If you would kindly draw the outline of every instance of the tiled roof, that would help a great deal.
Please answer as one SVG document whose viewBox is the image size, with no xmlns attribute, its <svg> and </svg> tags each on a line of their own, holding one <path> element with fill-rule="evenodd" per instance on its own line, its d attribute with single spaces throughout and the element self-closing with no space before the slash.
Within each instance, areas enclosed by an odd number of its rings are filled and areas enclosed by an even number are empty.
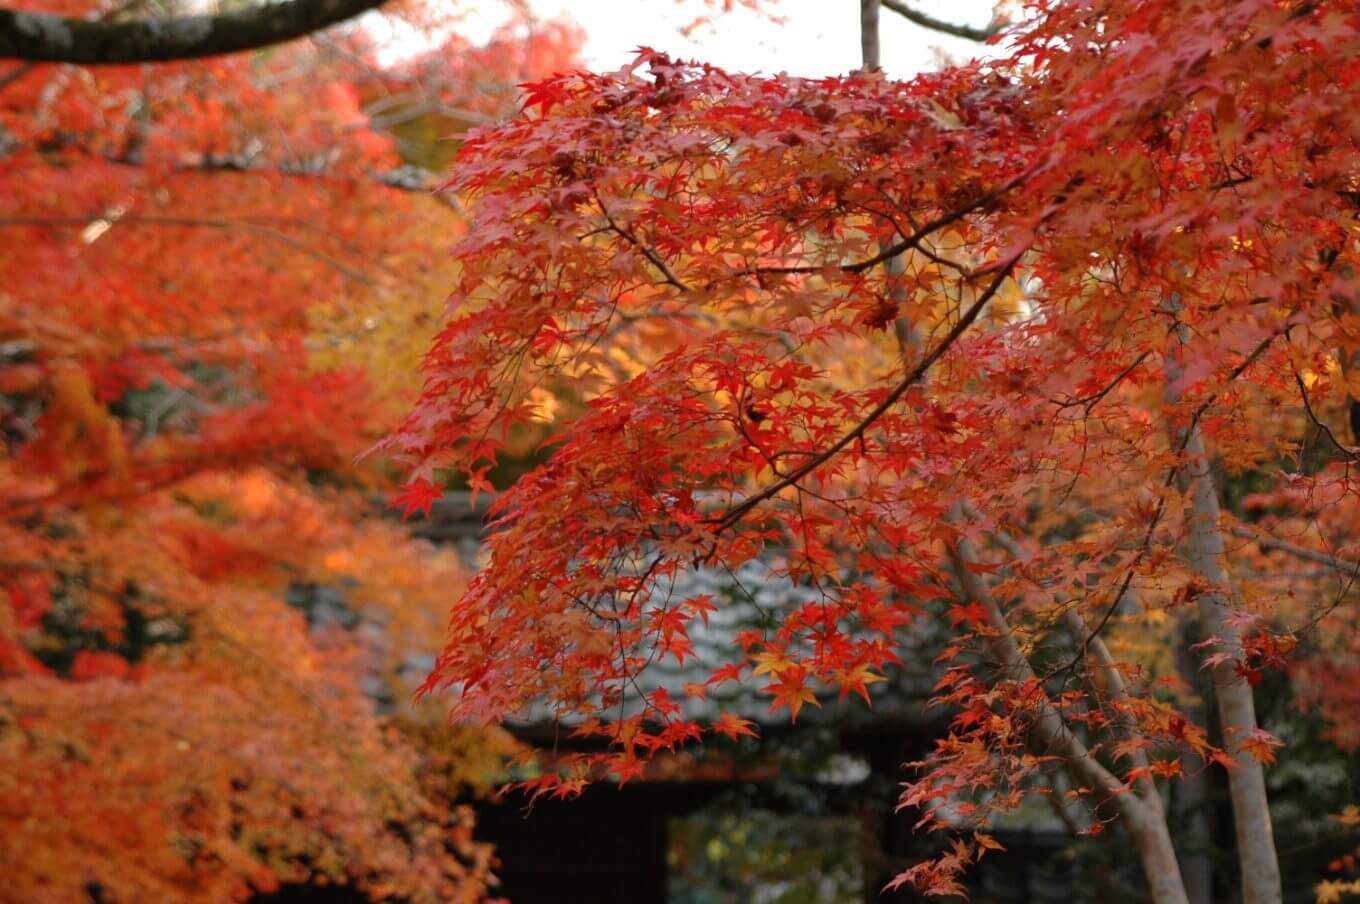
<svg viewBox="0 0 1360 904">
<path fill-rule="evenodd" d="M 681 696 L 685 683 L 702 683 L 716 667 L 741 659 L 736 637 L 741 630 L 777 627 L 791 608 L 820 597 L 812 587 L 796 585 L 764 563 L 751 560 L 730 573 L 704 567 L 677 576 L 674 585 L 660 588 L 659 593 L 681 599 L 710 593 L 718 605 L 706 624 L 695 618 L 687 626 L 694 653 L 682 666 L 672 657 L 650 663 L 636 678 L 637 689 L 646 694 L 663 687 L 674 695 L 686 718 L 709 720 L 726 711 L 756 722 L 787 722 L 787 712 L 769 713 L 769 697 L 760 691 L 758 682 L 727 682 L 712 688 L 706 700 Z M 871 685 L 872 709 L 855 696 L 840 703 L 834 690 L 822 695 L 822 708 L 805 708 L 799 722 L 852 721 L 920 721 L 920 708 L 937 676 L 926 654 L 921 659 L 890 670 L 885 681 Z M 415 534 L 439 542 L 456 544 L 471 563 L 475 564 L 484 514 L 490 502 L 484 494 L 474 510 L 466 493 L 453 492 L 436 502 L 429 518 L 413 525 Z M 903 630 L 902 650 L 938 648 L 938 640 L 926 636 L 937 628 L 931 619 L 923 619 Z M 572 721 L 568 718 L 556 719 L 549 709 L 544 708 L 524 714 L 523 722 Z M 422 656 L 410 663 L 412 669 L 432 667 L 433 659 Z"/>
</svg>

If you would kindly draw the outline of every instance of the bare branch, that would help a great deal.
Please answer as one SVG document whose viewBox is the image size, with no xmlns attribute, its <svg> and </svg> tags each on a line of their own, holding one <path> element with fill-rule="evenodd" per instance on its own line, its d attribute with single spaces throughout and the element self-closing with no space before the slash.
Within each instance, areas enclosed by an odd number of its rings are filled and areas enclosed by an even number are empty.
<svg viewBox="0 0 1360 904">
<path fill-rule="evenodd" d="M 918 11 L 900 0 L 880 0 L 882 6 L 902 16 L 916 25 L 945 34 L 964 39 L 979 42 L 985 42 L 1002 31 L 1008 23 L 995 21 L 984 28 L 977 28 L 945 21 Z"/>
<path fill-rule="evenodd" d="M 949 546 L 948 553 L 966 601 L 978 603 L 986 610 L 991 631 L 986 638 L 991 657 L 1004 671 L 1008 679 L 1020 682 L 1032 682 L 1039 688 L 1038 679 L 1018 643 L 1003 611 L 980 577 L 971 568 L 978 560 L 971 542 L 964 538 Z M 1060 714 L 1045 694 L 1039 704 L 1034 726 L 1039 738 L 1048 750 L 1061 757 L 1067 765 L 1084 779 L 1111 797 L 1121 809 L 1131 806 L 1137 809 L 1138 798 L 1132 795 L 1132 789 L 1102 765 L 1065 723 Z"/>
<path fill-rule="evenodd" d="M 1008 277 L 1020 258 L 1021 252 L 1001 264 L 993 281 L 963 314 L 955 325 L 936 347 L 911 369 L 886 397 L 867 414 L 863 420 L 830 446 L 784 477 L 732 507 L 714 522 L 716 529 L 721 530 L 734 524 L 744 515 L 762 503 L 816 470 L 861 436 L 913 386 L 917 383 L 974 322 Z"/>
<path fill-rule="evenodd" d="M 1343 577 L 1360 578 L 1360 562 L 1347 560 L 1286 541 L 1263 535 L 1244 527 L 1233 527 L 1228 530 L 1234 535 L 1252 541 L 1264 549 L 1277 550 L 1301 559 L 1329 566 Z"/>
<path fill-rule="evenodd" d="M 268 3 L 232 13 L 112 22 L 98 22 L 43 13 L 0 8 L 0 57 L 35 62 L 56 62 L 89 65 L 118 65 L 202 58 L 256 49 L 299 38 L 380 7 L 386 0 L 293 0 L 281 3 Z"/>
</svg>

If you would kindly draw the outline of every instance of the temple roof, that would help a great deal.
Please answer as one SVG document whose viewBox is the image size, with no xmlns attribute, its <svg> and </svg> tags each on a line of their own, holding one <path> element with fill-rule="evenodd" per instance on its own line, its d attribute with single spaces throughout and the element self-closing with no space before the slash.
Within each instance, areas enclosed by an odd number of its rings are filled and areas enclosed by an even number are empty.
<svg viewBox="0 0 1360 904">
<path fill-rule="evenodd" d="M 752 682 L 728 682 L 712 688 L 704 700 L 682 694 L 684 684 L 702 683 L 717 666 L 742 659 L 736 636 L 743 630 L 778 626 L 789 609 L 821 597 L 813 587 L 796 584 L 762 561 L 750 561 L 729 572 L 703 566 L 681 574 L 658 592 L 668 597 L 687 598 L 709 593 L 718 605 L 706 624 L 697 618 L 687 625 L 694 653 L 682 665 L 669 656 L 651 663 L 635 678 L 638 690 L 645 695 L 663 687 L 681 704 L 683 717 L 709 722 L 725 711 L 758 723 L 787 723 L 788 712 L 770 713 L 770 697 Z M 841 702 L 834 691 L 820 694 L 821 708 L 807 707 L 799 717 L 799 723 L 922 722 L 921 708 L 939 674 L 928 656 L 889 670 L 885 681 L 870 685 L 872 708 L 854 695 Z M 429 517 L 411 523 L 413 533 L 430 541 L 455 545 L 472 567 L 477 567 L 485 513 L 492 500 L 482 493 L 475 508 L 468 493 L 453 491 L 434 503 Z M 930 636 L 940 631 L 935 619 L 920 619 L 901 630 L 903 651 L 938 649 L 941 638 Z M 515 721 L 519 724 L 572 723 L 572 717 L 538 706 Z M 433 655 L 411 657 L 410 668 L 427 672 L 433 665 Z"/>
</svg>

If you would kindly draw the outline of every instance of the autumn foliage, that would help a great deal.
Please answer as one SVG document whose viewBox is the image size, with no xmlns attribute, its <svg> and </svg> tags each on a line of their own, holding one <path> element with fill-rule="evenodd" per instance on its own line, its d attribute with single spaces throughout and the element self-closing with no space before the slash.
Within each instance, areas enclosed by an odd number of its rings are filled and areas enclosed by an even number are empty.
<svg viewBox="0 0 1360 904">
<path fill-rule="evenodd" d="M 423 193 L 424 167 L 443 165 L 452 136 L 513 103 L 515 81 L 558 68 L 575 53 L 576 35 L 555 26 L 538 29 L 532 50 L 510 29 L 482 48 L 451 38 L 437 52 L 384 65 L 374 40 L 354 29 L 264 53 L 147 68 L 19 67 L 0 76 L 0 432 L 0 864 L 6 901 L 228 901 L 289 883 L 351 885 L 376 898 L 474 901 L 490 893 L 492 850 L 473 839 L 470 811 L 450 801 L 503 753 L 503 743 L 443 744 L 434 762 L 418 721 L 402 727 L 375 712 L 373 682 L 404 704 L 412 685 L 399 673 L 403 657 L 441 635 L 441 599 L 467 580 L 457 555 L 418 543 L 383 514 L 384 473 L 353 460 L 414 395 L 414 347 L 438 304 L 447 270 L 426 238 L 462 228 L 456 211 Z M 287 604 L 298 588 L 336 588 L 361 627 Z M 403 14 L 430 25 L 429 13 L 412 7 Z"/>
<path fill-rule="evenodd" d="M 1000 846 L 988 829 L 1034 797 L 1080 812 L 1086 834 L 1127 830 L 1158 904 L 1187 901 L 1162 797 L 1166 784 L 1212 772 L 1229 788 L 1243 901 L 1266 904 L 1282 897 L 1264 773 L 1284 744 L 1256 716 L 1255 689 L 1282 671 L 1340 749 L 1356 749 L 1357 444 L 1360 427 L 1360 160 L 1360 10 L 1352 0 L 1161 0 L 1100 3 L 1032 1 L 997 40 L 996 57 L 897 82 L 871 70 L 823 80 L 739 75 L 646 50 L 618 73 L 565 73 L 577 36 L 556 26 L 469 46 L 439 9 L 412 3 L 386 13 L 443 43 L 397 54 L 361 26 L 230 59 L 140 67 L 15 66 L 0 75 L 0 704 L 0 895 L 19 900 L 238 900 L 288 884 L 351 886 L 374 898 L 477 901 L 492 893 L 492 854 L 453 799 L 508 750 L 502 734 L 378 714 L 373 698 L 408 694 L 406 653 L 445 638 L 424 692 L 483 722 L 530 712 L 567 721 L 581 746 L 521 785 L 532 794 L 570 795 L 595 778 L 637 779 L 650 760 L 698 741 L 744 742 L 760 727 L 735 711 L 701 722 L 686 702 L 746 683 L 767 694 L 772 719 L 854 695 L 873 702 L 890 670 L 927 671 L 950 729 L 911 771 L 899 803 L 945 841 L 893 883 L 951 895 L 967 867 Z M 470 580 L 453 554 L 414 542 L 375 505 L 392 462 L 409 474 L 394 501 L 409 514 L 430 509 L 451 479 L 498 495 L 482 571 Z M 692 637 L 723 602 L 676 589 L 697 568 L 734 577 L 754 563 L 807 595 L 734 636 L 727 660 L 698 663 Z M 666 661 L 706 673 L 681 688 L 640 679 Z M 43 9 L 113 20 L 129 8 L 62 1 Z M 908 639 L 929 622 L 950 638 L 929 650 Z M 496 486 L 514 457 L 538 464 L 509 487 Z M 452 181 L 432 195 L 429 176 L 452 161 Z M 1346 892 L 1353 855 L 1325 894 Z"/>
<path fill-rule="evenodd" d="M 1033 4 L 997 63 L 975 63 L 897 83 L 872 72 L 819 80 L 740 76 L 646 51 L 620 73 L 563 75 L 530 85 L 522 115 L 465 143 L 446 191 L 468 204 L 472 228 L 458 239 L 450 315 L 425 359 L 422 398 L 384 450 L 409 467 L 408 505 L 426 506 L 449 470 L 482 489 L 507 442 L 551 419 L 547 460 L 497 499 L 489 563 L 454 606 L 448 643 L 425 689 L 456 689 L 455 713 L 494 719 L 537 705 L 582 718 L 577 731 L 609 744 L 529 783 L 534 792 L 569 793 L 594 776 L 634 777 L 648 757 L 741 725 L 687 720 L 677 692 L 639 696 L 635 678 L 658 660 L 690 656 L 687 635 L 715 602 L 668 593 L 675 577 L 699 565 L 730 571 L 757 557 L 820 597 L 737 639 L 739 648 L 688 695 L 735 681 L 756 683 L 792 718 L 826 690 L 864 694 L 899 661 L 903 626 L 940 618 L 955 636 L 938 654 L 938 700 L 955 720 L 902 796 L 927 827 L 961 831 L 953 848 L 899 877 L 934 893 L 956 890 L 960 870 L 987 851 L 989 819 L 1050 788 L 1046 767 L 1066 766 L 1097 831 L 1118 818 L 1135 833 L 1145 864 L 1171 864 L 1154 898 L 1179 901 L 1168 847 L 1135 831 L 1163 820 L 1156 782 L 1228 766 L 1236 812 L 1270 845 L 1259 775 L 1280 742 L 1254 722 L 1250 687 L 1308 650 L 1297 678 L 1345 732 L 1346 704 L 1326 686 L 1353 664 L 1352 633 L 1328 617 L 1345 595 L 1359 545 L 1354 443 L 1343 416 L 1360 392 L 1360 283 L 1356 283 L 1360 16 L 1352 2 L 1160 2 Z M 1171 654 L 1188 621 L 1199 625 L 1196 661 L 1216 685 L 1225 731 L 1216 737 L 1182 713 L 1190 695 Z M 1270 900 L 1272 853 L 1254 869 L 1239 831 L 1249 900 Z M 1300 551 L 1328 567 L 1283 584 Z M 1218 500 L 1223 479 L 1253 488 L 1226 505 Z"/>
</svg>

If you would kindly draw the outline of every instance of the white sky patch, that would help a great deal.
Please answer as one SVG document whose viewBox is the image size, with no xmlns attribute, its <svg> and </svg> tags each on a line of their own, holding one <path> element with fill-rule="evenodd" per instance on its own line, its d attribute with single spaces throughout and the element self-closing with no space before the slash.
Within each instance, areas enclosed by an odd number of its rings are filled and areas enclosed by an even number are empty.
<svg viewBox="0 0 1360 904">
<path fill-rule="evenodd" d="M 697 0 L 527 0 L 527 5 L 543 20 L 559 18 L 579 24 L 586 37 L 583 64 L 594 71 L 613 71 L 631 62 L 638 47 L 647 46 L 681 59 L 710 63 L 730 71 L 815 77 L 848 73 L 860 65 L 858 0 L 777 0 L 765 15 L 738 8 L 726 14 Z M 986 53 L 988 49 L 976 43 L 925 30 L 885 8 L 880 11 L 882 56 L 886 73 L 899 79 L 940 66 L 941 52 L 958 62 Z M 916 9 L 950 22 L 983 28 L 991 20 L 994 0 L 912 0 Z M 510 15 L 505 4 L 483 1 L 468 5 L 457 30 L 475 43 L 483 42 Z M 394 53 L 426 43 L 418 36 L 394 36 Z M 681 30 L 703 14 L 712 20 L 685 37 Z"/>
</svg>

